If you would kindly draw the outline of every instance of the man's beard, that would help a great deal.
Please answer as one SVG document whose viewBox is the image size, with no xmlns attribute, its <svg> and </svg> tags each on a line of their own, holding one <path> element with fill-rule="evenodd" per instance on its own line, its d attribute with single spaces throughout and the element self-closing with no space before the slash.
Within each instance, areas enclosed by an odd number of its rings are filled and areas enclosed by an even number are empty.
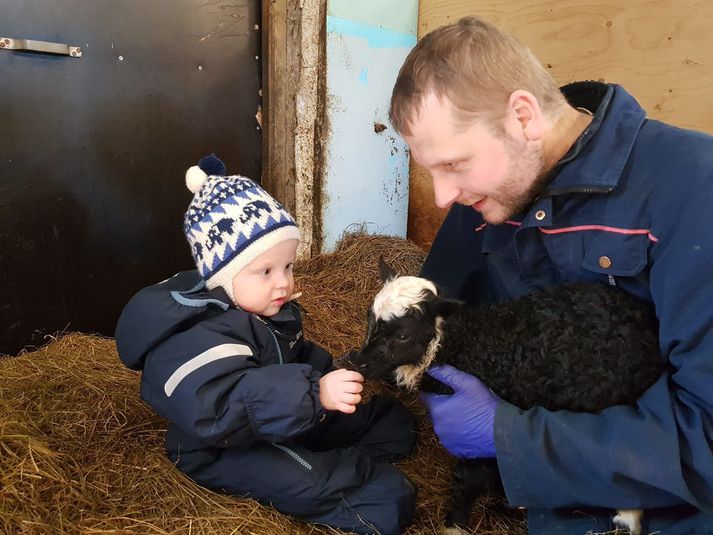
<svg viewBox="0 0 713 535">
<path fill-rule="evenodd" d="M 504 215 L 493 220 L 485 220 L 492 224 L 502 224 L 530 206 L 551 179 L 550 173 L 545 168 L 544 157 L 539 147 L 531 147 L 526 149 L 509 139 L 506 144 L 510 166 L 507 174 L 508 178 L 505 183 L 505 190 L 499 196 L 491 196 L 492 200 L 498 203 Z M 522 185 L 531 180 L 530 184 L 522 191 Z"/>
</svg>

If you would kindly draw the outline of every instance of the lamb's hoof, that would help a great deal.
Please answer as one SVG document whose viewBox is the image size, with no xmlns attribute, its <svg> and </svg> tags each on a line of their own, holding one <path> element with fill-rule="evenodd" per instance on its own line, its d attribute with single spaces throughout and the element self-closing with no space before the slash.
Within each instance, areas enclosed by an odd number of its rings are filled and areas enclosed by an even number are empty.
<svg viewBox="0 0 713 535">
<path fill-rule="evenodd" d="M 441 530 L 441 535 L 466 535 L 469 533 L 468 532 L 456 526 L 444 526 Z"/>
<path fill-rule="evenodd" d="M 641 519 L 643 512 L 642 510 L 618 510 L 616 516 L 614 516 L 613 521 L 617 526 L 628 530 L 631 535 L 640 535 L 641 531 Z"/>
</svg>

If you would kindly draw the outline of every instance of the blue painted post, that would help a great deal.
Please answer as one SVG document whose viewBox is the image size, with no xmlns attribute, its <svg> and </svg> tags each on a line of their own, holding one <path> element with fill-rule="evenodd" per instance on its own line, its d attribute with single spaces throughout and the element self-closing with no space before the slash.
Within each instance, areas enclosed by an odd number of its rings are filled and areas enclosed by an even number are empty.
<svg viewBox="0 0 713 535">
<path fill-rule="evenodd" d="M 407 227 L 409 160 L 406 145 L 387 120 L 392 88 L 399 69 L 417 39 L 418 0 L 327 0 L 327 94 L 326 99 L 327 131 L 322 212 L 323 251 L 331 251 L 344 231 L 363 225 L 370 232 L 405 237 Z"/>
</svg>

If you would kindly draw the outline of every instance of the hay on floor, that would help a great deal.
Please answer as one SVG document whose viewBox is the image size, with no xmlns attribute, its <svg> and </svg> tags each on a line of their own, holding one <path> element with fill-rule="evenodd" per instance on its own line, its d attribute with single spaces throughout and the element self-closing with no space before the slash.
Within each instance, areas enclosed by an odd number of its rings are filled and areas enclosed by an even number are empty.
<svg viewBox="0 0 713 535">
<path fill-rule="evenodd" d="M 125 368 L 118 359 L 113 339 L 74 333 L 57 337 L 41 349 L 13 358 L 0 358 L 0 534 L 19 534 L 231 534 L 278 535 L 337 534 L 337 530 L 305 524 L 249 500 L 223 496 L 198 487 L 176 470 L 162 452 L 166 424 L 139 399 L 139 374 Z M 297 287 L 303 294 L 306 336 L 338 355 L 360 346 L 366 329 L 366 310 L 380 285 L 377 260 L 381 254 L 402 274 L 417 274 L 425 255 L 417 246 L 403 239 L 358 234 L 344 236 L 336 251 L 298 264 L 296 271 Z M 406 534 L 436 534 L 444 509 L 452 459 L 440 447 L 415 396 L 393 392 L 419 416 L 422 431 L 415 454 L 400 465 L 419 488 L 417 518 Z M 481 502 L 473 514 L 473 524 L 481 535 L 525 534 L 526 529 L 520 513 L 502 511 L 495 503 Z M 391 391 L 386 385 L 370 384 L 367 392 Z"/>
</svg>

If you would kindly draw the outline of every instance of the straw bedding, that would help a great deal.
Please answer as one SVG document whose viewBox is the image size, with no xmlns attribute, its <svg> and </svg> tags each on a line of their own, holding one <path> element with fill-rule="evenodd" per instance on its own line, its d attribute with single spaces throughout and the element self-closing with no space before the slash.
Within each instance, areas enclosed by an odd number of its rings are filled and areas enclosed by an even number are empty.
<svg viewBox="0 0 713 535">
<path fill-rule="evenodd" d="M 219 495 L 196 486 L 172 466 L 162 451 L 166 424 L 139 399 L 139 374 L 124 368 L 118 359 L 113 339 L 72 333 L 52 338 L 46 346 L 15 358 L 0 358 L 0 533 L 5 534 L 236 534 L 275 535 L 338 534 L 338 530 L 304 524 L 252 501 Z M 379 286 L 377 261 L 380 254 L 402 274 L 417 274 L 423 260 L 423 250 L 404 239 L 355 233 L 344 236 L 334 253 L 319 256 L 296 265 L 296 282 L 305 311 L 305 336 L 338 355 L 359 347 L 366 329 L 366 311 Z M 437 533 L 439 521 L 443 515 L 452 460 L 439 445 L 416 397 L 410 394 L 393 392 L 419 416 L 422 431 L 415 453 L 400 465 L 419 488 L 417 516 L 407 535 Z M 474 513 L 472 524 L 481 535 L 525 534 L 526 528 L 522 513 L 504 509 L 500 503 L 481 502 Z M 366 395 L 391 390 L 385 385 L 369 384 Z"/>
</svg>

